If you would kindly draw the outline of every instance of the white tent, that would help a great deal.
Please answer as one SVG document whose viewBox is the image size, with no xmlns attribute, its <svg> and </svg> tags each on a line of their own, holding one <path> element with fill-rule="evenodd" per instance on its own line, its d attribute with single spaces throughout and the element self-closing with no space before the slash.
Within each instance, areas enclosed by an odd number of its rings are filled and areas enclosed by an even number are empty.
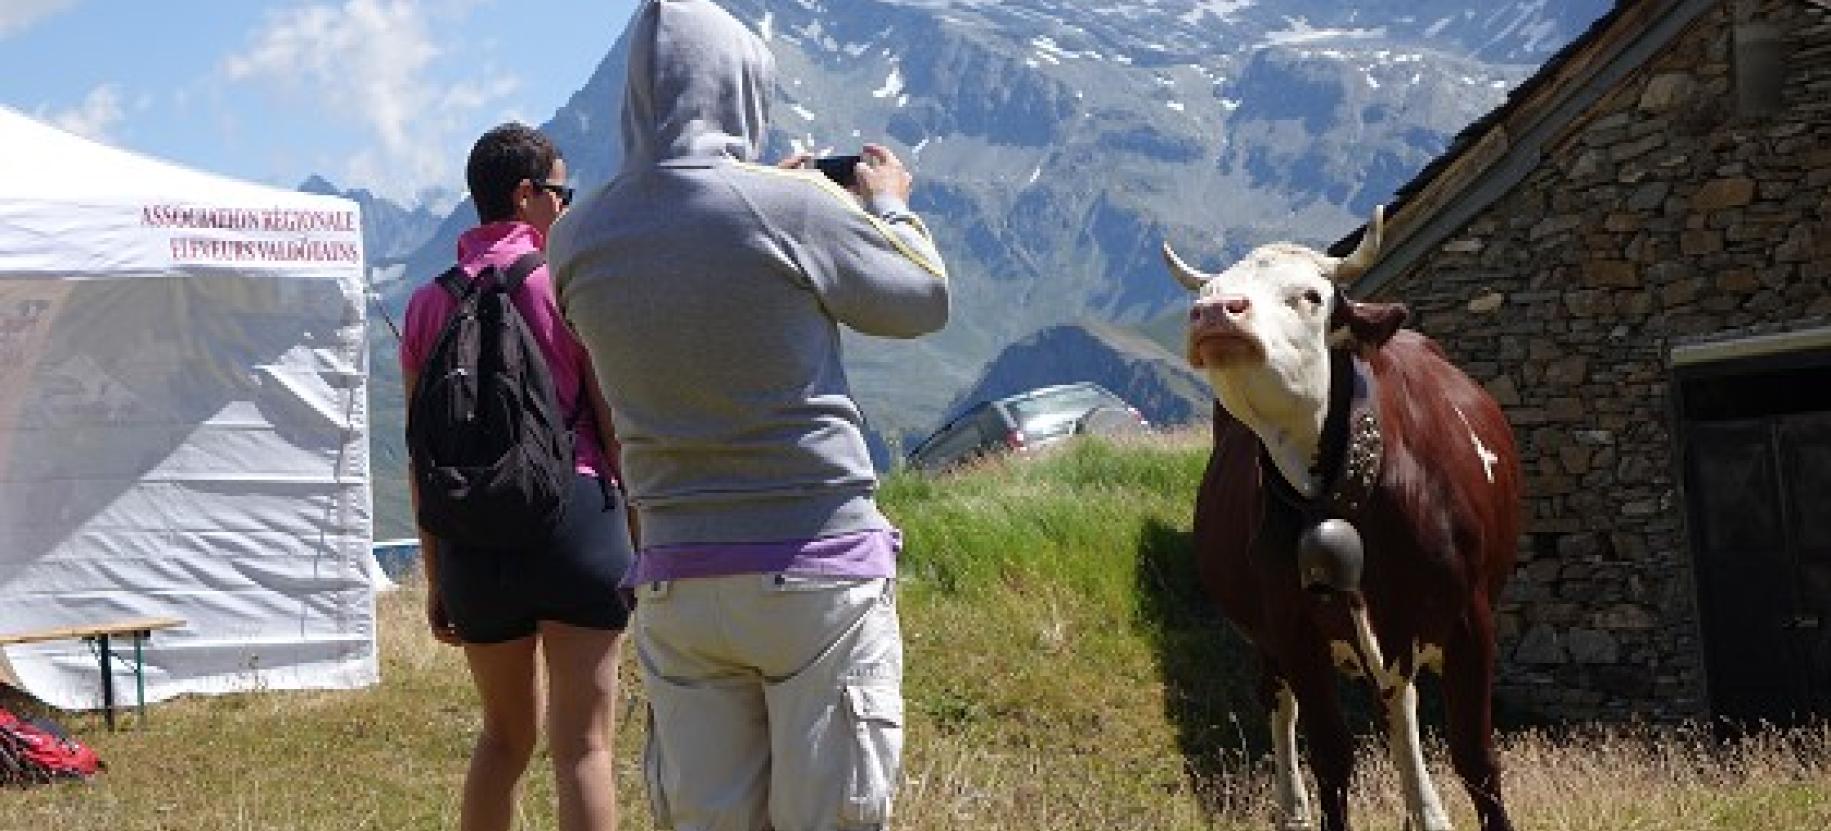
<svg viewBox="0 0 1831 831">
<path fill-rule="evenodd" d="M 146 698 L 255 689 L 352 688 L 376 683 L 362 241 L 357 205 L 347 200 L 275 189 L 190 170 L 87 141 L 0 107 L 0 634 L 152 616 L 182 617 L 185 625 L 153 634 L 146 651 Z M 10 647 L 0 656 L 30 693 L 62 708 L 99 707 L 101 686 L 96 660 L 85 643 L 64 641 Z M 130 670 L 120 667 L 115 688 L 133 690 Z"/>
</svg>

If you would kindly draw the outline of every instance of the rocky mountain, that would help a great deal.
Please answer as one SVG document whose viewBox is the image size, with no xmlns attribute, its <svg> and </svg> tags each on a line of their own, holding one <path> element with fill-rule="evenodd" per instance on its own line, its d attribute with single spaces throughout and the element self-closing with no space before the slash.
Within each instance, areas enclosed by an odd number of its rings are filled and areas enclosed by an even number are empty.
<svg viewBox="0 0 1831 831">
<path fill-rule="evenodd" d="M 1175 0 L 720 0 L 767 39 L 780 68 L 770 157 L 799 148 L 850 152 L 865 140 L 886 142 L 918 176 L 912 204 L 930 224 L 949 263 L 955 294 L 954 320 L 941 334 L 909 343 L 848 336 L 849 372 L 875 427 L 886 436 L 925 433 L 1007 347 L 1040 331 L 1076 320 L 1128 327 L 1159 319 L 1182 300 L 1156 253 L 1166 237 L 1193 261 L 1216 266 L 1276 238 L 1327 244 L 1364 221 L 1372 206 L 1445 149 L 1451 136 L 1502 101 L 1507 91 L 1610 7 L 1605 0 Z M 542 127 L 559 142 L 581 187 L 603 183 L 616 171 L 624 53 L 619 43 L 580 90 Z M 466 203 L 407 262 L 407 274 L 436 274 L 472 215 Z M 387 292 L 394 309 L 405 300 L 405 285 Z"/>
<path fill-rule="evenodd" d="M 443 217 L 422 204 L 406 207 L 361 188 L 344 190 L 320 176 L 312 175 L 295 189 L 302 192 L 343 197 L 357 202 L 361 209 L 364 248 L 371 268 L 384 268 L 398 263 L 422 247 L 438 230 Z"/>
</svg>

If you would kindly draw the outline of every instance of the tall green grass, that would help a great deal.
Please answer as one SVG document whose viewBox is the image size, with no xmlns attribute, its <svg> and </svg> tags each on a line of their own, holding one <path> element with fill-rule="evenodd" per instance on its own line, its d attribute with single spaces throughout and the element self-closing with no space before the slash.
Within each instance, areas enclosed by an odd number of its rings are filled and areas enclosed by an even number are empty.
<svg viewBox="0 0 1831 831">
<path fill-rule="evenodd" d="M 997 459 L 953 475 L 892 477 L 882 491 L 885 509 L 906 533 L 903 575 L 908 652 L 907 699 L 934 744 L 918 745 L 910 756 L 917 772 L 937 753 L 970 753 L 943 801 L 992 801 L 979 820 L 1006 815 L 1026 818 L 1005 827 L 1201 827 L 1204 804 L 1189 797 L 1200 773 L 1246 742 L 1245 731 L 1228 715 L 1250 705 L 1242 662 L 1223 659 L 1239 645 L 1197 599 L 1187 534 L 1193 495 L 1207 457 L 1199 441 L 1179 437 L 1124 443 L 1082 441 L 1038 458 Z M 912 806 L 935 799 L 919 772 L 912 782 Z"/>
<path fill-rule="evenodd" d="M 907 644 L 908 741 L 898 826 L 909 829 L 1265 829 L 1270 810 L 1263 717 L 1251 694 L 1255 671 L 1249 652 L 1198 596 L 1190 550 L 1190 510 L 1207 451 L 1197 434 L 1118 445 L 1086 440 L 1031 459 L 997 461 L 942 477 L 892 476 L 882 491 L 885 508 L 907 534 L 900 599 Z M 65 717 L 112 765 L 96 783 L 0 792 L 0 830 L 175 831 L 438 829 L 455 827 L 456 793 L 476 727 L 475 704 L 459 652 L 430 641 L 420 615 L 425 586 L 411 584 L 380 602 L 384 682 L 373 689 L 336 693 L 269 693 L 179 700 L 154 706 L 148 727 L 107 734 L 92 715 Z M 1635 727 L 1505 735 L 1501 743 L 1510 806 L 1520 829 L 1649 830 L 1831 828 L 1831 727 L 1722 743 L 1694 731 Z M 1398 829 L 1403 820 L 1393 772 L 1378 744 L 1364 744 L 1353 802 L 1359 829 Z M 641 721 L 625 717 L 616 737 L 625 829 L 649 828 L 636 761 Z M 537 758 L 522 808 L 524 828 L 552 828 L 551 777 Z M 1459 828 L 1474 828 L 1472 813 L 1434 741 L 1432 771 Z M 640 711 L 642 691 L 626 661 L 624 716 Z"/>
</svg>

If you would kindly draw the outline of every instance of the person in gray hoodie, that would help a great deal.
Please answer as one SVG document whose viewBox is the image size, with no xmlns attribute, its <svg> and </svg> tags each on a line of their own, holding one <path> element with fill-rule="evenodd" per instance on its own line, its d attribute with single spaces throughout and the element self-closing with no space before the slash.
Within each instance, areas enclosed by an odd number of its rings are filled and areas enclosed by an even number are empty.
<svg viewBox="0 0 1831 831">
<path fill-rule="evenodd" d="M 913 177 L 890 150 L 866 144 L 850 192 L 805 168 L 800 153 L 771 166 L 761 164 L 774 62 L 760 38 L 709 0 L 646 0 L 631 22 L 621 170 L 613 180 L 575 205 L 554 227 L 548 249 L 562 310 L 590 353 L 622 442 L 622 470 L 638 516 L 639 558 L 627 581 L 639 600 L 633 632 L 651 708 L 651 731 L 643 762 L 658 826 L 679 829 L 815 829 L 879 827 L 889 820 L 902 747 L 902 648 L 893 590 L 900 535 L 879 510 L 861 414 L 842 367 L 840 325 L 867 335 L 908 338 L 940 330 L 950 309 L 944 265 L 924 225 L 907 207 Z"/>
</svg>

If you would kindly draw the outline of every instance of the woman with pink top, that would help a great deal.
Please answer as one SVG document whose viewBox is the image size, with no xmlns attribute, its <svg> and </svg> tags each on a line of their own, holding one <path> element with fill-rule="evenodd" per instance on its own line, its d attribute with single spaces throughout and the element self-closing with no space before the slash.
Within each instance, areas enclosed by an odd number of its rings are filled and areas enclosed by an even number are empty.
<svg viewBox="0 0 1831 831">
<path fill-rule="evenodd" d="M 635 557 L 616 476 L 617 441 L 588 356 L 558 312 L 551 279 L 544 265 L 532 272 L 511 299 L 545 356 L 562 415 L 576 427 L 576 475 L 563 520 L 550 536 L 514 550 L 457 545 L 421 530 L 422 558 L 430 587 L 426 616 L 435 639 L 462 647 L 482 705 L 482 725 L 464 784 L 461 814 L 462 831 L 505 831 L 510 827 L 519 783 L 535 748 L 543 706 L 535 656 L 544 660 L 546 733 L 554 767 L 559 826 L 566 831 L 608 831 L 617 827 L 611 746 L 619 652 L 631 611 L 616 588 Z M 529 127 L 511 122 L 490 130 L 477 141 L 467 161 L 467 182 L 481 222 L 458 239 L 458 264 L 472 278 L 488 266 L 505 269 L 529 251 L 544 250 L 548 229 L 571 201 L 564 161 L 548 138 Z M 445 288 L 430 280 L 410 298 L 400 353 L 407 398 L 411 401 L 422 369 L 458 303 Z"/>
</svg>

